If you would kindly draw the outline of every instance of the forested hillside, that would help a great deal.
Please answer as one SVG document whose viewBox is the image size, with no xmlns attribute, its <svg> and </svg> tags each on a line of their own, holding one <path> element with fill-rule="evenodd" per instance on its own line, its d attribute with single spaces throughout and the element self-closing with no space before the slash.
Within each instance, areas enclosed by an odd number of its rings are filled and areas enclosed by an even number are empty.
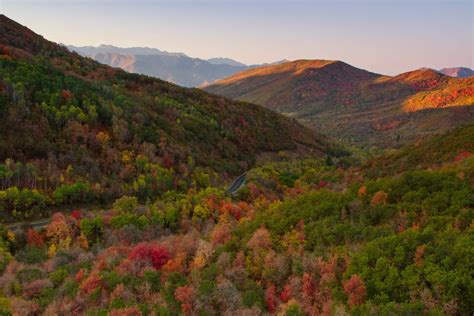
<svg viewBox="0 0 474 316">
<path fill-rule="evenodd" d="M 257 103 L 292 117 L 309 126 L 348 143 L 365 147 L 376 146 L 380 148 L 397 148 L 425 137 L 474 121 L 474 78 L 451 78 L 431 69 L 419 69 L 391 77 L 372 73 L 340 61 L 322 60 L 299 60 L 278 65 L 260 67 L 240 72 L 204 88 L 204 90 L 239 100 Z"/>
<path fill-rule="evenodd" d="M 56 213 L 47 227 L 39 231 L 28 229 L 16 235 L 4 228 L 1 235 L 0 276 L 0 308 L 5 313 L 24 314 L 160 315 L 468 315 L 474 308 L 474 265 L 471 259 L 474 255 L 473 221 L 474 217 L 474 157 L 466 151 L 471 144 L 456 148 L 444 162 L 431 170 L 418 170 L 409 164 L 402 173 L 376 178 L 369 169 L 340 168 L 325 160 L 283 161 L 264 165 L 248 172 L 246 186 L 233 197 L 226 195 L 223 187 L 209 186 L 184 192 L 172 191 L 141 207 L 135 197 L 124 196 L 115 202 L 112 209 L 90 212 L 75 210 L 69 215 Z M 464 133 L 459 132 L 449 136 L 452 141 Z"/>
<path fill-rule="evenodd" d="M 160 195 L 170 189 L 184 189 L 196 182 L 201 183 L 214 172 L 220 172 L 222 177 L 239 174 L 254 165 L 259 158 L 280 154 L 311 156 L 333 156 L 345 153 L 324 137 L 283 116 L 255 105 L 232 101 L 193 89 L 187 89 L 153 78 L 131 74 L 98 63 L 70 52 L 65 48 L 47 40 L 2 15 L 0 19 L 0 159 L 0 191 L 7 196 L 6 208 L 17 218 L 19 212 L 28 217 L 44 206 L 96 201 L 108 201 L 123 194 L 138 195 L 142 201 Z"/>
</svg>

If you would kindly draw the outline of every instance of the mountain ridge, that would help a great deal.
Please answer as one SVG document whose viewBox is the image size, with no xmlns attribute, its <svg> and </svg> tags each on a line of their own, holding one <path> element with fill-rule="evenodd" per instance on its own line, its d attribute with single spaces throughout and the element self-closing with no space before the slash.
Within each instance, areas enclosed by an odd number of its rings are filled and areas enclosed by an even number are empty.
<svg viewBox="0 0 474 316">
<path fill-rule="evenodd" d="M 109 45 L 77 47 L 69 45 L 69 49 L 78 53 L 83 56 L 91 58 L 108 65 L 121 68 L 129 72 L 147 75 L 162 79 L 186 87 L 194 87 L 213 82 L 218 79 L 222 78 L 248 67 L 245 65 L 239 65 L 238 62 L 233 63 L 229 60 L 215 59 L 207 60 L 190 57 L 183 53 L 171 53 L 153 48 L 134 47 L 124 48 Z"/>
<path fill-rule="evenodd" d="M 330 136 L 342 139 L 356 145 L 389 147 L 400 146 L 400 142 L 413 141 L 419 137 L 453 127 L 473 119 L 474 89 L 474 78 L 451 78 L 432 69 L 422 68 L 393 76 L 381 75 L 357 68 L 341 61 L 309 60 L 299 60 L 276 66 L 268 66 L 246 70 L 203 88 L 207 91 L 239 100 L 260 104 L 295 118 L 311 127 L 326 131 Z"/>
</svg>

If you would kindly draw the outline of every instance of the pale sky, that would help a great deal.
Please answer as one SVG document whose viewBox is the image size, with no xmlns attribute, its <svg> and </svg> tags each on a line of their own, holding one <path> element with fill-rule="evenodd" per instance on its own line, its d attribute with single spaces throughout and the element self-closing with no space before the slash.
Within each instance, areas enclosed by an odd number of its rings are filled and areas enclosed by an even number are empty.
<svg viewBox="0 0 474 316">
<path fill-rule="evenodd" d="M 190 56 L 203 58 L 220 57 L 229 57 L 248 64 L 270 62 L 282 59 L 337 59 L 371 71 L 391 75 L 423 67 L 436 68 L 466 66 L 474 69 L 474 0 L 332 0 L 275 0 L 94 0 L 0 0 L 0 11 L 4 14 L 52 41 L 79 46 L 109 44 L 123 47 L 138 46 L 152 47 L 173 52 L 183 52 Z"/>
</svg>

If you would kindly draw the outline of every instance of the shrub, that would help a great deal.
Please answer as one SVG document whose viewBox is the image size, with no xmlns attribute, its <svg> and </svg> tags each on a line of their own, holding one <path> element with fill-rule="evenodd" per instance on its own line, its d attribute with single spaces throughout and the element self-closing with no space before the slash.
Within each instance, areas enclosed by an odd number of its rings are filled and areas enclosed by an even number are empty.
<svg viewBox="0 0 474 316">
<path fill-rule="evenodd" d="M 65 221 L 61 220 L 56 220 L 52 219 L 54 220 L 49 224 L 47 228 L 46 235 L 48 238 L 52 239 L 53 242 L 58 243 L 62 240 L 64 240 L 69 237 L 71 233 L 70 229 L 68 225 Z"/>
<path fill-rule="evenodd" d="M 175 299 L 179 302 L 181 303 L 182 312 L 186 315 L 192 312 L 192 307 L 194 299 L 194 288 L 189 286 L 187 286 L 177 287 L 174 293 Z"/>
<path fill-rule="evenodd" d="M 40 296 L 41 292 L 47 288 L 53 287 L 53 286 L 52 282 L 48 279 L 41 279 L 33 281 L 32 282 L 26 285 L 23 289 L 23 295 L 30 298 Z"/>
<path fill-rule="evenodd" d="M 54 271 L 49 274 L 49 277 L 55 286 L 58 286 L 63 283 L 63 282 L 67 277 L 69 274 L 67 270 L 63 268 L 61 268 Z"/>
<path fill-rule="evenodd" d="M 366 290 L 365 285 L 362 279 L 357 275 L 352 275 L 350 279 L 343 283 L 344 292 L 348 295 L 348 303 L 350 307 L 351 307 L 362 304 L 365 296 L 366 294 Z"/>
<path fill-rule="evenodd" d="M 263 228 L 258 228 L 254 233 L 251 238 L 248 242 L 247 245 L 250 249 L 255 250 L 270 248 L 272 244 L 270 234 L 267 229 Z"/>
<path fill-rule="evenodd" d="M 127 225 L 133 225 L 141 230 L 142 230 L 146 227 L 148 223 L 148 219 L 144 216 L 143 215 L 141 216 L 129 214 L 124 214 L 122 215 L 116 216 L 111 218 L 110 223 L 111 227 L 115 229 L 118 229 L 123 227 Z"/>
<path fill-rule="evenodd" d="M 8 298 L 4 297 L 0 297 L 0 315 L 10 315 L 11 312 L 10 307 L 10 301 Z"/>
<path fill-rule="evenodd" d="M 20 282 L 22 283 L 26 283 L 31 282 L 35 280 L 40 279 L 43 277 L 43 274 L 41 270 L 37 269 L 31 269 L 27 268 L 22 270 L 21 270 L 17 273 L 17 277 Z"/>
<path fill-rule="evenodd" d="M 216 226 L 212 232 L 211 235 L 211 241 L 214 246 L 227 243 L 231 238 L 231 231 L 229 225 L 223 224 L 219 224 L 221 225 Z"/>
<path fill-rule="evenodd" d="M 27 244 L 31 246 L 39 248 L 43 248 L 44 246 L 44 240 L 42 235 L 35 230 L 30 228 L 27 232 L 26 235 Z"/>
<path fill-rule="evenodd" d="M 150 263 L 158 271 L 171 257 L 167 249 L 163 246 L 151 243 L 140 243 L 133 248 L 129 255 L 129 259 L 142 261 Z"/>
<path fill-rule="evenodd" d="M 11 260 L 12 258 L 12 254 L 11 256 L 10 252 L 0 245 L 0 273 L 4 273 L 3 272 L 8 264 Z"/>
<path fill-rule="evenodd" d="M 371 201 L 371 205 L 373 206 L 387 204 L 388 194 L 382 191 L 379 191 L 375 193 Z"/>
<path fill-rule="evenodd" d="M 26 247 L 18 252 L 16 255 L 16 258 L 18 261 L 30 264 L 37 264 L 42 262 L 46 260 L 48 257 L 46 250 L 47 249 L 42 249 L 35 247 Z"/>
<path fill-rule="evenodd" d="M 90 243 L 94 243 L 99 241 L 103 234 L 104 230 L 104 226 L 103 219 L 100 217 L 96 217 L 91 219 L 87 218 L 81 220 L 80 227 L 81 231 L 86 237 Z"/>
<path fill-rule="evenodd" d="M 83 281 L 80 287 L 82 291 L 86 294 L 91 294 L 97 289 L 101 286 L 102 283 L 99 275 L 95 273 L 92 273 Z"/>
<path fill-rule="evenodd" d="M 138 201 L 136 197 L 124 196 L 122 196 L 122 197 L 116 200 L 113 205 L 114 210 L 116 210 L 123 214 L 133 214 L 136 210 L 138 205 Z"/>
<path fill-rule="evenodd" d="M 56 204 L 60 205 L 61 204 L 70 204 L 80 202 L 88 202 L 92 200 L 92 191 L 89 184 L 80 182 L 72 184 L 65 184 L 60 186 L 56 188 L 52 195 L 54 200 Z"/>
<path fill-rule="evenodd" d="M 158 292 L 161 288 L 161 275 L 160 271 L 158 271 L 146 270 L 143 275 L 143 280 L 144 278 L 145 282 L 149 284 L 153 292 Z"/>
</svg>

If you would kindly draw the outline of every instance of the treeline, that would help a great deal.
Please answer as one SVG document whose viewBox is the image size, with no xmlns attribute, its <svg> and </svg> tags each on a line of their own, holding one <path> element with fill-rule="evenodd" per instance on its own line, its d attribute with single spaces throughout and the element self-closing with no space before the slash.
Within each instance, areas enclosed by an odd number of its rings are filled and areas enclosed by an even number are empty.
<svg viewBox="0 0 474 316">
<path fill-rule="evenodd" d="M 219 175 L 211 170 L 195 166 L 193 159 L 189 157 L 187 165 L 181 164 L 177 173 L 169 160 L 164 159 L 161 164 L 157 162 L 152 162 L 148 157 L 141 154 L 136 155 L 127 151 L 121 155 L 123 168 L 119 174 L 115 176 L 113 185 L 109 185 L 108 179 L 100 179 L 96 182 L 90 182 L 75 174 L 71 165 L 63 171 L 56 167 L 43 170 L 31 163 L 24 165 L 20 163 L 16 163 L 11 159 L 7 159 L 5 164 L 0 165 L 2 188 L 0 192 L 0 213 L 4 215 L 4 219 L 9 220 L 13 219 L 20 220 L 36 218 L 49 215 L 47 210 L 52 206 L 57 206 L 89 203 L 96 204 L 110 203 L 115 199 L 123 195 L 135 196 L 142 203 L 154 200 L 170 191 L 184 192 L 190 189 L 197 189 L 204 188 L 216 183 Z M 55 169 L 55 173 L 47 174 L 44 173 Z M 167 167 L 162 166 L 164 163 Z"/>
</svg>

